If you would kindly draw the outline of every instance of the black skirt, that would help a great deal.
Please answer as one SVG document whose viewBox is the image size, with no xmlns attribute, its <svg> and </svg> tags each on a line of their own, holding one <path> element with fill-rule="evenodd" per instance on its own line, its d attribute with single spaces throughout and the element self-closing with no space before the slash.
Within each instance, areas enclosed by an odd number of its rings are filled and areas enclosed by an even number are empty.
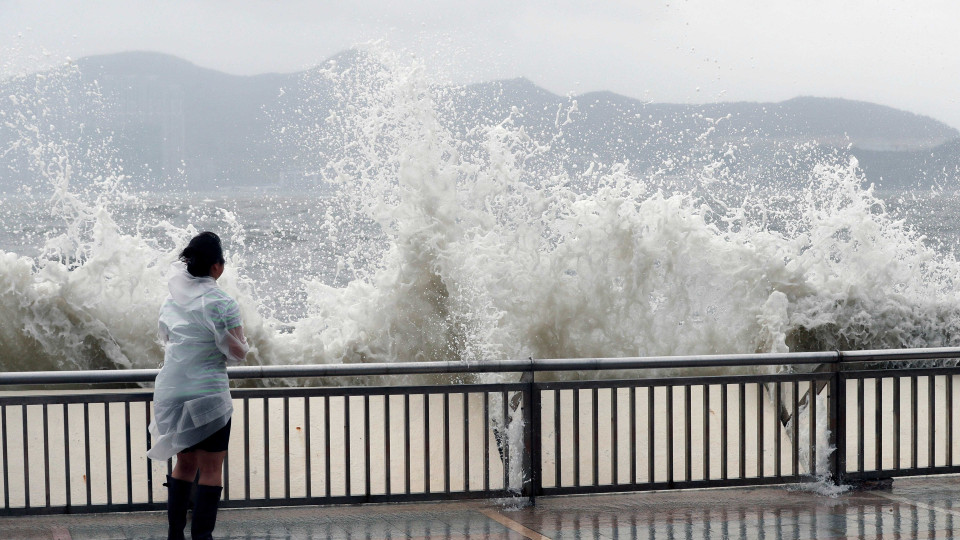
<svg viewBox="0 0 960 540">
<path fill-rule="evenodd" d="M 196 450 L 200 450 L 208 452 L 222 452 L 227 450 L 230 436 L 232 418 L 224 427 L 215 432 L 205 439 L 198 443 L 181 451 L 182 453 L 191 452 Z"/>
</svg>

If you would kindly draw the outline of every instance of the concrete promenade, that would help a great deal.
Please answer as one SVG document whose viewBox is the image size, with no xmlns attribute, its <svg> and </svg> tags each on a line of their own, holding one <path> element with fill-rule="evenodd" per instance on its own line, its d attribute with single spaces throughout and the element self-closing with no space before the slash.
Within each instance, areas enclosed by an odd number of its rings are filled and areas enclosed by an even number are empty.
<svg viewBox="0 0 960 540">
<path fill-rule="evenodd" d="M 927 477 L 895 480 L 892 490 L 849 492 L 833 497 L 781 487 L 774 487 L 542 498 L 533 506 L 514 508 L 488 501 L 453 503 L 222 510 L 214 536 L 219 539 L 268 539 L 495 538 L 605 538 L 707 539 L 736 538 L 800 539 L 847 538 L 960 538 L 960 477 Z M 155 512 L 146 513 L 0 518 L 0 538 L 29 540 L 132 539 L 165 539 L 165 515 Z"/>
</svg>

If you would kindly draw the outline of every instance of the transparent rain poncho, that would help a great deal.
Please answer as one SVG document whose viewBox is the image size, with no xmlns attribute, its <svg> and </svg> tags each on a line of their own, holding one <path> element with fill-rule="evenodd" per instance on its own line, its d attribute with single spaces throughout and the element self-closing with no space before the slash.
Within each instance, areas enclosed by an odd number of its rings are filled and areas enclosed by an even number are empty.
<svg viewBox="0 0 960 540">
<path fill-rule="evenodd" d="M 175 263 L 168 275 L 170 294 L 160 309 L 159 334 L 165 345 L 164 364 L 155 381 L 154 400 L 154 419 L 149 428 L 153 444 L 147 455 L 151 459 L 166 460 L 181 451 L 200 442 L 226 425 L 233 411 L 226 369 L 227 364 L 235 365 L 243 361 L 248 348 L 242 337 L 241 322 L 237 303 L 217 286 L 216 280 L 210 277 L 197 278 L 188 273 L 184 264 Z"/>
</svg>

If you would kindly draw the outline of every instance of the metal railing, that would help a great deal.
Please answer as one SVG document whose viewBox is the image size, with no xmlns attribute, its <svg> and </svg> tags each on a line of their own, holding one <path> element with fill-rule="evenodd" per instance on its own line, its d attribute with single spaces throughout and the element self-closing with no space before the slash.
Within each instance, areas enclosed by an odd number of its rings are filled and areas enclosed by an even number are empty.
<svg viewBox="0 0 960 540">
<path fill-rule="evenodd" d="M 919 349 L 915 350 L 613 359 L 499 361 L 480 364 L 427 363 L 230 367 L 230 379 L 281 379 L 294 384 L 330 377 L 383 379 L 399 375 L 458 376 L 483 374 L 520 374 L 519 382 L 239 388 L 232 390 L 235 408 L 230 448 L 224 468 L 224 507 L 438 500 L 790 483 L 823 476 L 847 483 L 899 476 L 960 472 L 955 456 L 953 378 L 960 368 L 943 366 L 960 357 L 960 349 Z M 173 464 L 147 461 L 152 392 L 147 389 L 55 390 L 63 385 L 111 385 L 152 383 L 158 370 L 0 373 L 0 429 L 2 515 L 163 509 L 166 493 L 161 483 Z M 591 380 L 563 380 L 562 371 L 596 374 Z M 940 367 L 902 367 L 905 361 L 938 360 Z M 782 373 L 769 373 L 777 366 L 790 367 Z"/>
</svg>

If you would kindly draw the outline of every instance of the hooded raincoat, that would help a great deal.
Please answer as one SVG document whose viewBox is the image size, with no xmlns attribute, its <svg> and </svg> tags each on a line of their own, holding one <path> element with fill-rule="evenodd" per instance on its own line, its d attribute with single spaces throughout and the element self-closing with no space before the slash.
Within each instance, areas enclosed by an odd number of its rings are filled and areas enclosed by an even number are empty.
<svg viewBox="0 0 960 540">
<path fill-rule="evenodd" d="M 154 402 L 154 418 L 149 427 L 153 445 L 146 455 L 151 459 L 166 460 L 181 451 L 202 441 L 226 425 L 233 411 L 225 365 L 241 363 L 248 349 L 247 344 L 230 330 L 242 327 L 238 304 L 217 286 L 216 280 L 211 277 L 193 277 L 183 264 L 175 263 L 168 275 L 169 296 L 160 309 L 159 334 L 165 345 L 164 364 L 155 381 Z"/>
</svg>

